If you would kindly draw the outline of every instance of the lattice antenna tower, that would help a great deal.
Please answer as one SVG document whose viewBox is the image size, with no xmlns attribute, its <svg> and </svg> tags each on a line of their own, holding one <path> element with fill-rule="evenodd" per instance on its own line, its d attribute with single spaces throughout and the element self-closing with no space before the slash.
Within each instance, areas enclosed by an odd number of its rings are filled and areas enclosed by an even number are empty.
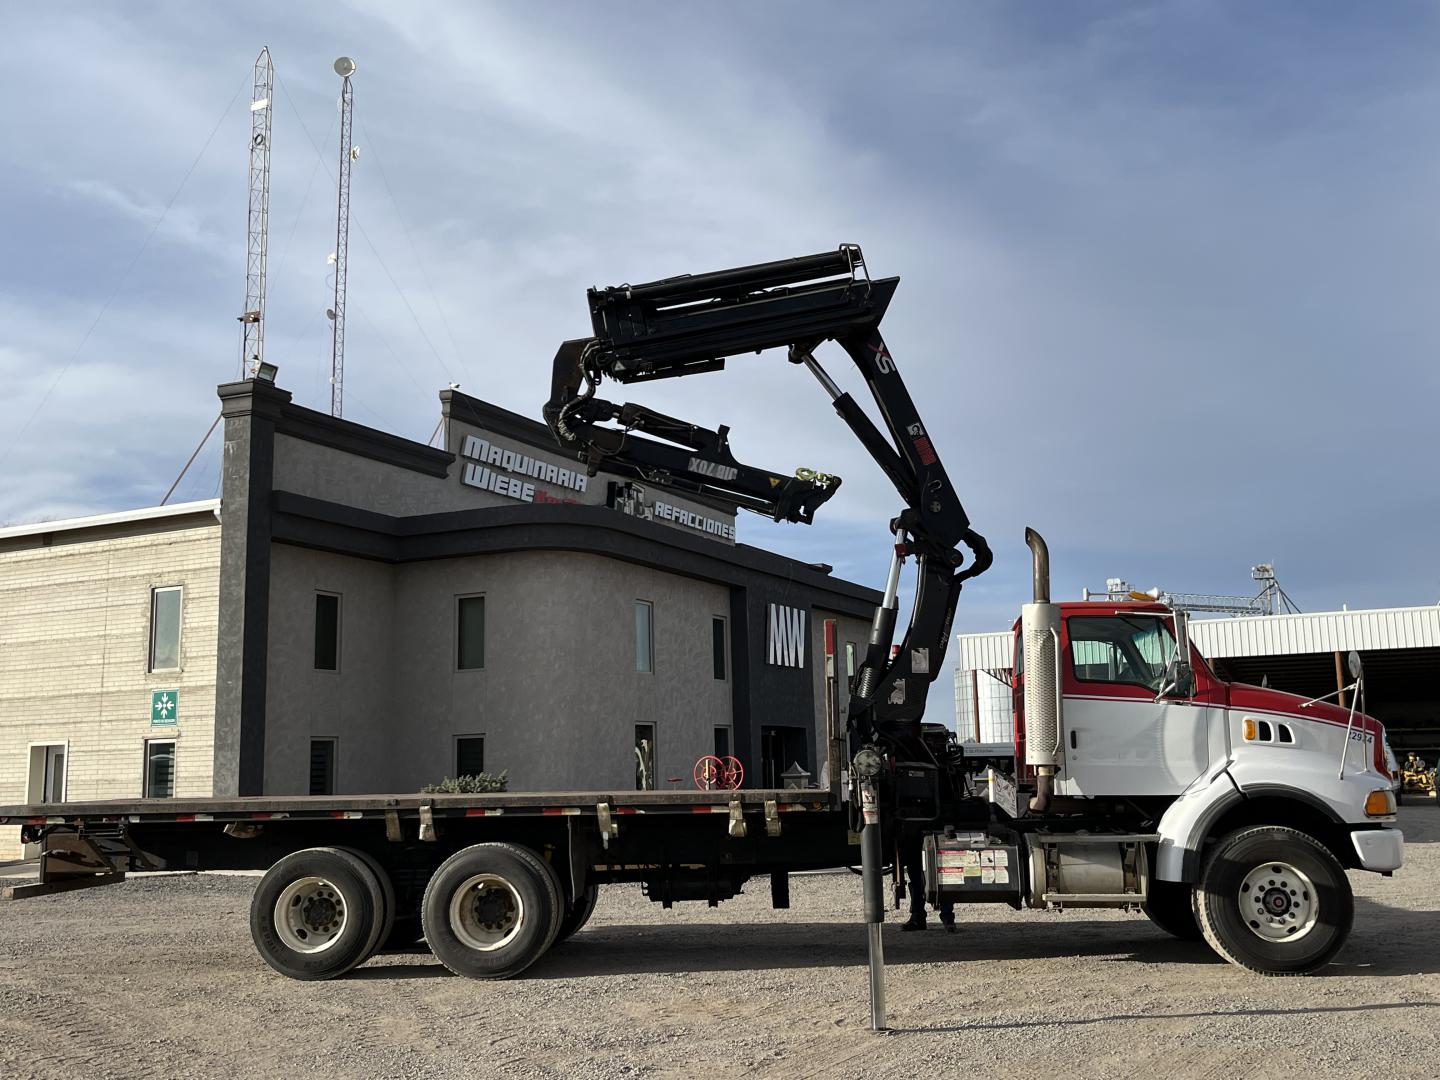
<svg viewBox="0 0 1440 1080">
<path fill-rule="evenodd" d="M 343 56 L 334 61 L 334 70 L 342 78 L 340 103 L 340 158 L 338 178 L 336 247 L 334 253 L 335 281 L 333 305 L 328 314 L 332 322 L 331 415 L 337 417 L 343 416 L 343 379 L 345 336 L 345 316 L 350 208 L 351 166 L 359 152 L 352 139 L 353 93 L 351 77 L 356 69 L 355 60 Z"/>
<path fill-rule="evenodd" d="M 270 183 L 270 160 L 274 70 L 267 46 L 260 51 L 254 65 L 251 110 L 252 121 L 249 156 L 249 185 L 245 307 L 239 319 L 242 325 L 241 377 L 255 374 L 263 359 Z"/>
</svg>

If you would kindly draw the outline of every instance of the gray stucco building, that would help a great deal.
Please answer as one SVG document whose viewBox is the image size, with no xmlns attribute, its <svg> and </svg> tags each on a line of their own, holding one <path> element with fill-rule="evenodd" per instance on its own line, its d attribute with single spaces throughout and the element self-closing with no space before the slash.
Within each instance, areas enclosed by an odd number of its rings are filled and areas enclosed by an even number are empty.
<svg viewBox="0 0 1440 1080">
<path fill-rule="evenodd" d="M 735 542 L 735 508 L 585 471 L 558 451 L 543 425 L 452 390 L 441 392 L 443 448 L 431 447 L 300 407 L 278 386 L 251 379 L 219 387 L 224 423 L 222 500 L 0 530 L 0 801 L 175 794 L 245 795 L 408 791 L 460 772 L 509 770 L 511 789 L 530 790 L 690 786 L 694 764 L 703 754 L 732 753 L 744 763 L 747 787 L 774 784 L 793 761 L 818 774 L 826 736 L 824 623 L 834 620 L 839 661 L 863 646 L 878 593 L 794 560 Z"/>
</svg>

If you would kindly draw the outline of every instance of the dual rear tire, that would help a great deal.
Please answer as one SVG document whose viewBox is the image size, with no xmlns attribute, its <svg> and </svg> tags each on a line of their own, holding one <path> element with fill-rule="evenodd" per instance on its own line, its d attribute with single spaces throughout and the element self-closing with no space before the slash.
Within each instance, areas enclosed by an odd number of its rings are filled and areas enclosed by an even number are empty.
<svg viewBox="0 0 1440 1080">
<path fill-rule="evenodd" d="M 525 847 L 506 843 L 479 843 L 448 857 L 429 880 L 417 915 L 397 915 L 396 894 L 389 876 L 372 855 L 348 848 L 311 848 L 287 855 L 272 866 L 255 890 L 250 915 L 252 937 L 265 963 L 286 977 L 309 981 L 331 979 L 352 970 L 382 948 L 408 944 L 423 936 L 440 962 L 457 975 L 485 979 L 509 978 L 526 969 L 556 942 L 576 932 L 593 913 L 597 892 L 593 885 L 568 907 L 560 880 L 550 864 Z"/>
<path fill-rule="evenodd" d="M 559 935 L 564 909 L 560 881 L 548 863 L 524 848 L 506 843 L 481 843 L 456 852 L 437 869 L 426 888 L 421 910 L 424 935 L 435 956 L 453 973 L 471 978 L 502 979 L 518 975 L 548 950 Z"/>
<path fill-rule="evenodd" d="M 370 857 L 349 849 L 325 847 L 302 850 L 283 857 L 264 875 L 252 899 L 250 917 L 251 935 L 263 960 L 279 973 L 295 979 L 310 981 L 332 979 L 352 969 L 374 953 L 393 919 L 394 901 L 388 877 Z"/>
</svg>

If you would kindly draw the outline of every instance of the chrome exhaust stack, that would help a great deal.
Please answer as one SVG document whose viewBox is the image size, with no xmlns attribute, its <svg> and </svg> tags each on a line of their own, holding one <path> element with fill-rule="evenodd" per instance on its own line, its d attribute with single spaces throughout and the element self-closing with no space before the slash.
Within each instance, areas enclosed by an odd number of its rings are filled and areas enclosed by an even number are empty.
<svg viewBox="0 0 1440 1080">
<path fill-rule="evenodd" d="M 1032 554 L 1033 602 L 1022 606 L 1021 630 L 1024 670 L 1024 697 L 1026 742 L 1025 763 L 1036 768 L 1036 793 L 1029 805 L 1031 812 L 1042 814 L 1048 811 L 1052 799 L 1055 774 L 1062 758 L 1061 724 L 1062 698 L 1060 643 L 1060 607 L 1050 601 L 1050 576 L 1048 547 L 1038 532 L 1027 527 L 1025 537 Z"/>
</svg>

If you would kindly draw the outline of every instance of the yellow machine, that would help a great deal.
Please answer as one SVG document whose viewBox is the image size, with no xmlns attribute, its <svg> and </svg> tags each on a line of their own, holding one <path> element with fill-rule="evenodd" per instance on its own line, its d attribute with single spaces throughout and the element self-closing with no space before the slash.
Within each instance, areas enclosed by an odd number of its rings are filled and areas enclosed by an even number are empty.
<svg viewBox="0 0 1440 1080">
<path fill-rule="evenodd" d="M 1407 760 L 1402 766 L 1400 795 L 1425 796 L 1436 796 L 1436 769 L 1426 767 L 1422 761 L 1417 767 Z"/>
</svg>

